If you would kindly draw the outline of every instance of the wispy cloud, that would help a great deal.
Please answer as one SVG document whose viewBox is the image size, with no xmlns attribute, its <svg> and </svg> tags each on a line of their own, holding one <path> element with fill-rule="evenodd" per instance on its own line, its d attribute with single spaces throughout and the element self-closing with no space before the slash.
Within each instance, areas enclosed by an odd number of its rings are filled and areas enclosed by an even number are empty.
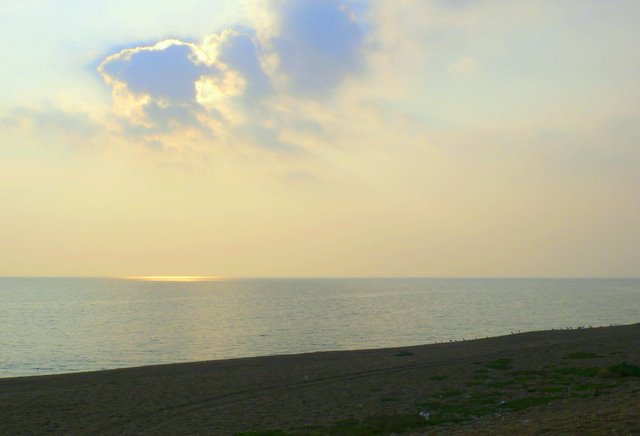
<svg viewBox="0 0 640 436">
<path fill-rule="evenodd" d="M 39 106 L 35 107 L 25 106 L 15 108 L 0 118 L 0 123 L 9 127 L 20 127 L 35 128 L 49 134 L 62 134 L 68 137 L 85 140 L 89 139 L 102 128 L 102 125 L 85 112 L 64 110 L 60 108 L 49 106 Z"/>
</svg>

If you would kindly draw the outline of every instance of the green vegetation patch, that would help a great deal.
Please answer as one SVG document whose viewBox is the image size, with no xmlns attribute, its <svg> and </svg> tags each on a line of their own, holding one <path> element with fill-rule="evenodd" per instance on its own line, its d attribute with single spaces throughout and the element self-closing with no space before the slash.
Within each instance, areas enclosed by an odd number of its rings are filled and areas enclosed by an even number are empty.
<svg viewBox="0 0 640 436">
<path fill-rule="evenodd" d="M 611 388 L 624 383 L 623 378 L 640 377 L 640 366 L 625 362 L 605 368 L 574 366 L 554 367 L 550 365 L 541 370 L 511 370 L 511 359 L 501 358 L 485 364 L 483 368 L 478 368 L 467 384 L 468 388 L 458 389 L 442 389 L 439 393 L 431 394 L 422 402 L 416 404 L 417 413 L 391 414 L 381 414 L 361 419 L 354 418 L 340 421 L 329 427 L 319 427 L 295 428 L 287 432 L 276 430 L 257 432 L 238 433 L 237 436 L 283 436 L 289 434 L 336 435 L 370 435 L 409 432 L 415 432 L 428 427 L 469 421 L 476 418 L 501 412 L 518 411 L 532 407 L 544 405 L 561 398 L 591 398 L 607 394 Z M 594 357 L 593 353 L 581 353 L 568 354 L 565 359 L 588 359 Z M 400 402 L 401 398 L 382 396 L 378 399 L 383 402 Z M 436 381 L 448 379 L 446 375 L 433 375 L 428 379 Z M 398 357 L 413 355 L 407 350 L 397 353 Z M 597 376 L 610 378 L 614 380 L 592 379 Z M 382 391 L 378 386 L 372 391 Z"/>
<path fill-rule="evenodd" d="M 532 378 L 531 377 L 523 376 L 518 376 L 520 377 L 516 377 L 513 379 L 515 383 L 518 383 L 523 384 L 528 382 L 532 380 Z"/>
<path fill-rule="evenodd" d="M 322 432 L 322 434 L 335 435 L 357 435 L 386 434 L 392 432 L 402 432 L 426 426 L 428 421 L 422 416 L 415 414 L 375 415 L 361 420 L 357 419 L 349 419 L 340 421 L 333 426 Z"/>
<path fill-rule="evenodd" d="M 611 374 L 617 377 L 640 377 L 640 367 L 636 365 L 630 364 L 626 362 L 622 362 L 621 364 L 615 365 L 609 367 L 608 370 Z"/>
<path fill-rule="evenodd" d="M 595 353 L 587 352 L 573 352 L 575 353 L 571 353 L 564 357 L 564 359 L 590 359 L 604 357 Z"/>
<path fill-rule="evenodd" d="M 477 374 L 473 376 L 474 381 L 475 380 L 485 380 L 490 378 L 491 377 L 487 374 Z"/>
<path fill-rule="evenodd" d="M 303 431 L 308 433 L 309 432 L 316 430 L 322 430 L 323 427 L 322 427 L 318 425 L 303 425 L 301 426 L 293 427 L 292 426 L 291 431 Z"/>
<path fill-rule="evenodd" d="M 530 392 L 535 393 L 533 392 L 542 393 L 558 393 L 563 392 L 567 390 L 567 386 L 540 386 L 536 387 L 533 387 L 527 390 Z"/>
<path fill-rule="evenodd" d="M 516 371 L 509 371 L 508 374 L 514 376 L 541 376 L 545 375 L 545 371 L 525 370 L 520 370 Z"/>
<path fill-rule="evenodd" d="M 486 383 L 486 386 L 490 388 L 502 388 L 513 385 L 517 382 L 513 379 L 506 379 L 508 380 L 494 381 Z"/>
<path fill-rule="evenodd" d="M 415 355 L 411 352 L 406 350 L 403 350 L 393 356 L 398 357 L 404 357 L 411 356 Z"/>
<path fill-rule="evenodd" d="M 442 398 L 445 397 L 451 397 L 460 395 L 464 392 L 463 391 L 455 389 L 446 389 L 437 394 L 437 396 Z"/>
<path fill-rule="evenodd" d="M 593 396 L 589 393 L 572 393 L 570 396 L 570 398 L 590 398 Z"/>
<path fill-rule="evenodd" d="M 438 381 L 442 381 L 448 379 L 448 376 L 444 375 L 437 375 L 429 377 L 430 380 Z"/>
<path fill-rule="evenodd" d="M 505 358 L 501 358 L 493 361 L 485 365 L 486 368 L 489 368 L 499 370 L 507 370 L 512 368 L 511 365 L 512 360 L 510 359 Z"/>
<path fill-rule="evenodd" d="M 496 412 L 497 402 L 494 398 L 476 398 L 474 399 L 460 399 L 457 401 L 445 402 L 431 401 L 420 403 L 418 407 L 430 415 L 428 420 L 422 425 L 438 425 L 447 422 L 460 422 Z"/>
<path fill-rule="evenodd" d="M 581 384 L 583 385 L 578 385 L 572 388 L 575 390 L 579 391 L 596 390 L 607 389 L 613 387 L 612 385 L 602 384 Z"/>
<path fill-rule="evenodd" d="M 468 396 L 467 400 L 469 404 L 478 405 L 495 405 L 499 404 L 500 399 L 504 397 L 503 393 L 498 391 L 499 392 L 477 392 L 473 393 Z"/>
<path fill-rule="evenodd" d="M 268 430 L 266 431 L 248 432 L 244 432 L 236 433 L 235 436 L 285 436 L 288 434 L 280 430 Z"/>
</svg>

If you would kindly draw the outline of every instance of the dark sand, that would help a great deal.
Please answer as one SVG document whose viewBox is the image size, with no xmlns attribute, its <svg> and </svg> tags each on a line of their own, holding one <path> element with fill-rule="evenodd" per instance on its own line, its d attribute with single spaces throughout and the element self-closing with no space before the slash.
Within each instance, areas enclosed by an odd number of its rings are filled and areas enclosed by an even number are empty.
<svg viewBox="0 0 640 436">
<path fill-rule="evenodd" d="M 391 349 L 317 353 L 155 366 L 85 373 L 6 379 L 0 379 L 0 434 L 232 434 L 237 432 L 277 429 L 288 430 L 310 425 L 328 429 L 337 422 L 349 418 L 366 419 L 374 415 L 416 414 L 444 392 L 457 392 L 461 399 L 487 388 L 487 380 L 505 380 L 508 369 L 489 369 L 484 366 L 498 359 L 510 359 L 510 371 L 538 371 L 544 368 L 580 367 L 584 366 L 606 368 L 622 361 L 640 365 L 640 323 L 629 326 L 526 333 L 473 341 Z M 586 398 L 565 392 L 549 403 L 519 411 L 504 410 L 462 423 L 413 429 L 413 433 L 476 434 L 606 434 L 640 434 L 640 377 L 625 377 L 622 382 L 607 378 L 606 372 L 594 378 L 595 383 L 616 383 L 611 388 L 595 391 L 587 385 Z M 520 395 L 518 389 L 507 386 L 497 393 L 507 399 Z M 529 389 L 534 390 L 548 381 L 522 377 Z M 567 359 L 568 354 L 577 352 L 598 354 L 596 358 Z"/>
</svg>

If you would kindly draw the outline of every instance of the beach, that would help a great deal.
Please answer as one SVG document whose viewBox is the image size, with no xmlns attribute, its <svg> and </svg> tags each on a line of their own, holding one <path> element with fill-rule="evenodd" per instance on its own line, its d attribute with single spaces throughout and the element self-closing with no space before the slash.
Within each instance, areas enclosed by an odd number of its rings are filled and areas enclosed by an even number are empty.
<svg viewBox="0 0 640 436">
<path fill-rule="evenodd" d="M 0 419 L 3 434 L 231 434 L 279 430 L 286 434 L 366 434 L 380 430 L 387 433 L 405 431 L 414 434 L 518 433 L 615 434 L 640 434 L 640 379 L 634 371 L 640 363 L 640 324 L 624 326 L 520 333 L 499 337 L 419 346 L 353 351 L 325 352 L 152 366 L 70 374 L 0 379 Z"/>
</svg>

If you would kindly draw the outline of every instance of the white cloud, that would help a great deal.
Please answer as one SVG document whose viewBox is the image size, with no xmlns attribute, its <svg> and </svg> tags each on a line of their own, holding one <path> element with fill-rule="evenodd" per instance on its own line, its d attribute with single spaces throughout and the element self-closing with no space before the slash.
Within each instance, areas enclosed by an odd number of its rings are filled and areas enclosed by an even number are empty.
<svg viewBox="0 0 640 436">
<path fill-rule="evenodd" d="M 176 40 L 164 40 L 154 44 L 126 49 L 113 54 L 102 61 L 98 69 L 112 90 L 115 112 L 123 121 L 123 132 L 156 143 L 166 136 L 200 132 L 201 139 L 237 143 L 243 142 L 274 149 L 294 149 L 294 144 L 284 141 L 282 132 L 298 122 L 305 124 L 314 113 L 297 114 L 283 122 L 282 106 L 301 107 L 297 100 L 319 99 L 330 105 L 329 97 L 352 76 L 361 73 L 364 67 L 364 35 L 352 12 L 342 0 L 318 0 L 299 2 L 282 0 L 265 3 L 260 8 L 269 19 L 254 23 L 255 29 L 227 30 L 207 36 L 199 43 Z"/>
</svg>

